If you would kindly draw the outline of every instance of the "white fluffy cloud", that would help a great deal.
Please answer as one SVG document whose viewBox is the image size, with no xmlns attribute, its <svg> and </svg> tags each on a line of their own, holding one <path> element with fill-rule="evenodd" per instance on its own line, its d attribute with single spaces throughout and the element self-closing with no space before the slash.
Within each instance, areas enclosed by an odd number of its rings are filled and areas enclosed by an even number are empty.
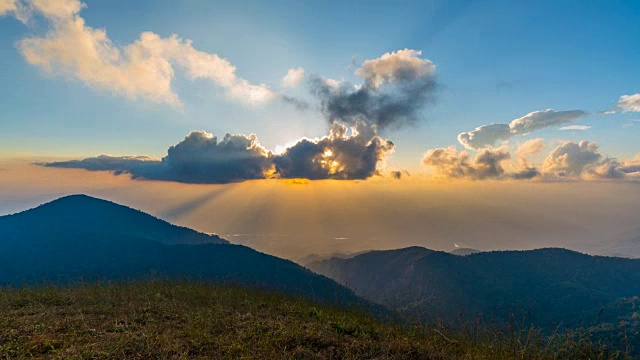
<svg viewBox="0 0 640 360">
<path fill-rule="evenodd" d="M 541 153 L 544 148 L 544 143 L 542 139 L 532 139 L 518 146 L 514 152 L 516 163 L 506 161 L 512 158 L 509 149 L 505 146 L 494 149 L 481 149 L 473 159 L 466 151 L 459 151 L 454 147 L 432 149 L 426 152 L 423 161 L 424 165 L 433 169 L 436 176 L 476 180 L 491 179 L 503 180 L 508 179 L 530 179 L 537 178 L 548 181 L 570 180 L 619 179 L 640 180 L 640 156 L 630 160 L 622 161 L 615 158 L 606 157 L 601 154 L 597 143 L 584 140 L 577 143 L 567 141 L 554 148 L 546 157 L 540 167 L 531 163 L 529 157 Z"/>
<path fill-rule="evenodd" d="M 637 94 L 621 96 L 617 104 L 617 108 L 623 111 L 640 112 L 640 93 Z"/>
<path fill-rule="evenodd" d="M 373 88 L 377 88 L 386 83 L 389 84 L 401 82 L 412 81 L 417 78 L 421 78 L 433 75 L 436 69 L 435 65 L 429 59 L 421 59 L 422 51 L 407 49 L 387 53 L 376 59 L 366 60 L 361 67 L 356 72 L 357 75 L 365 79 L 367 85 Z"/>
<path fill-rule="evenodd" d="M 593 179 L 618 179 L 627 177 L 629 175 L 637 175 L 640 171 L 640 167 L 635 160 L 626 161 L 622 163 L 617 159 L 602 156 L 599 151 L 599 144 L 583 140 L 578 143 L 572 142 L 566 142 L 555 148 L 546 158 L 543 165 L 543 170 L 548 176 L 578 178 Z"/>
<path fill-rule="evenodd" d="M 584 111 L 580 110 L 558 111 L 548 109 L 543 111 L 538 111 L 532 112 L 520 118 L 515 119 L 508 124 L 499 123 L 495 124 L 481 126 L 472 131 L 458 134 L 458 141 L 468 149 L 475 150 L 494 146 L 499 141 L 505 141 L 516 135 L 525 135 L 537 130 L 552 126 L 556 126 L 569 123 L 588 114 Z"/>
<path fill-rule="evenodd" d="M 505 171 L 501 163 L 511 158 L 510 154 L 505 148 L 493 149 L 485 149 L 481 151 L 473 158 L 465 151 L 458 151 L 455 147 L 451 146 L 446 148 L 442 148 L 432 149 L 426 152 L 423 159 L 423 164 L 434 169 L 437 176 L 442 176 L 450 178 L 465 178 L 477 180 L 503 177 Z"/>
<path fill-rule="evenodd" d="M 235 67 L 227 60 L 216 55 L 195 49 L 190 40 L 184 40 L 175 35 L 163 38 L 152 32 L 145 32 L 133 43 L 122 47 L 114 44 L 103 29 L 96 29 L 86 25 L 85 21 L 79 14 L 85 5 L 77 0 L 29 0 L 23 3 L 13 3 L 27 8 L 29 12 L 38 13 L 48 22 L 49 30 L 45 35 L 28 37 L 19 41 L 18 47 L 22 55 L 27 62 L 47 73 L 77 79 L 92 87 L 109 90 L 115 94 L 134 99 L 139 98 L 180 107 L 180 99 L 171 86 L 175 75 L 174 67 L 178 67 L 184 70 L 189 79 L 207 79 L 225 90 L 230 97 L 246 104 L 261 104 L 269 101 L 276 96 L 273 91 L 263 84 L 254 84 L 237 76 Z"/>
<path fill-rule="evenodd" d="M 288 69 L 288 71 L 281 81 L 281 86 L 287 88 L 293 88 L 299 85 L 303 81 L 305 72 L 303 68 L 299 67 L 300 68 L 294 68 Z"/>
<path fill-rule="evenodd" d="M 474 131 L 460 133 L 457 138 L 460 143 L 467 149 L 474 150 L 494 146 L 496 142 L 510 139 L 513 135 L 508 124 L 491 124 L 481 126 L 473 130 Z"/>
</svg>

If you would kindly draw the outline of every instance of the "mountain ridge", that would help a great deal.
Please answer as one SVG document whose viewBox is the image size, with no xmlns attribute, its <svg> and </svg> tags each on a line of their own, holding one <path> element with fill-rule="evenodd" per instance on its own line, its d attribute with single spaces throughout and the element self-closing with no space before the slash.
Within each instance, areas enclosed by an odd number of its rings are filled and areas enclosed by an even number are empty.
<svg viewBox="0 0 640 360">
<path fill-rule="evenodd" d="M 332 259 L 311 263 L 306 266 L 319 274 L 325 275 L 350 288 L 366 299 L 394 308 L 409 317 L 430 321 L 458 322 L 461 317 L 470 322 L 479 316 L 493 319 L 500 323 L 509 323 L 513 316 L 526 319 L 526 323 L 550 329 L 562 324 L 572 327 L 587 324 L 599 317 L 616 318 L 614 303 L 622 299 L 640 294 L 640 260 L 588 255 L 561 248 L 545 248 L 533 250 L 518 250 L 483 252 L 464 256 L 418 247 L 410 247 L 401 249 L 369 252 L 349 259 Z M 599 311 L 606 308 L 603 315 Z"/>
<path fill-rule="evenodd" d="M 216 235 L 205 234 L 186 227 L 175 225 L 138 210 L 106 200 L 97 198 L 82 194 L 74 194 L 59 198 L 24 211 L 0 217 L 0 235 L 8 237 L 12 220 L 22 222 L 15 231 L 20 236 L 36 232 L 41 229 L 50 232 L 63 232 L 71 230 L 91 234 L 111 233 L 132 235 L 169 244 L 228 244 L 229 242 Z"/>
<path fill-rule="evenodd" d="M 171 280 L 196 280 L 208 282 L 240 284 L 298 294 L 304 297 L 338 305 L 361 304 L 381 312 L 387 311 L 381 306 L 372 304 L 356 296 L 352 291 L 321 275 L 316 274 L 290 261 L 256 251 L 246 246 L 230 244 L 218 237 L 200 233 L 187 228 L 176 226 L 147 214 L 112 202 L 83 195 L 70 195 L 19 213 L 0 217 L 0 286 L 28 286 L 48 284 L 65 284 L 81 282 L 112 282 L 135 281 L 157 278 Z"/>
</svg>

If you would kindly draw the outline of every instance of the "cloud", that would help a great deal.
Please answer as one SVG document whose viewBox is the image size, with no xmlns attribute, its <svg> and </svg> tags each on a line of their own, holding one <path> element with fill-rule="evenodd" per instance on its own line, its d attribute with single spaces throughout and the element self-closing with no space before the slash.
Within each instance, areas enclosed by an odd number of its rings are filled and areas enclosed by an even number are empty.
<svg viewBox="0 0 640 360">
<path fill-rule="evenodd" d="M 580 125 L 573 125 L 569 126 L 565 126 L 558 129 L 558 130 L 567 131 L 573 130 L 577 131 L 581 131 L 588 130 L 592 128 L 592 126 Z"/>
<path fill-rule="evenodd" d="M 625 177 L 626 173 L 620 170 L 621 163 L 616 159 L 608 158 L 599 163 L 589 167 L 588 166 L 587 170 L 581 175 L 586 178 L 603 179 L 620 179 Z"/>
<path fill-rule="evenodd" d="M 640 112 L 640 93 L 637 94 L 621 96 L 617 104 L 617 108 L 623 111 L 636 112 Z"/>
<path fill-rule="evenodd" d="M 529 140 L 518 146 L 515 152 L 517 158 L 526 162 L 528 157 L 540 153 L 544 148 L 544 142 L 542 138 L 538 138 Z"/>
<path fill-rule="evenodd" d="M 16 0 L 0 0 L 0 16 L 3 16 L 16 11 L 17 7 Z"/>
<path fill-rule="evenodd" d="M 302 139 L 284 150 L 281 154 L 274 154 L 261 146 L 255 135 L 234 135 L 228 134 L 221 140 L 211 134 L 201 131 L 192 131 L 178 144 L 169 148 L 166 156 L 160 160 L 142 156 L 128 156 L 120 157 L 105 155 L 79 160 L 37 164 L 48 167 L 85 169 L 92 171 L 113 171 L 116 175 L 130 174 L 133 179 L 161 180 L 188 183 L 225 183 L 256 179 L 277 178 L 336 179 L 340 180 L 365 179 L 378 173 L 378 167 L 395 148 L 394 144 L 377 136 L 375 127 L 360 123 L 351 128 L 337 123 L 332 126 L 330 135 L 316 139 Z"/>
<path fill-rule="evenodd" d="M 470 132 L 464 132 L 459 134 L 457 138 L 460 143 L 461 144 L 468 149 L 475 150 L 487 147 L 492 147 L 496 142 L 510 139 L 513 135 L 508 124 L 492 124 L 490 125 L 484 125 L 477 128 Z"/>
<path fill-rule="evenodd" d="M 621 163 L 619 169 L 622 172 L 626 174 L 636 173 L 640 173 L 640 155 L 632 159 L 628 160 Z"/>
<path fill-rule="evenodd" d="M 436 69 L 435 65 L 430 61 L 426 59 L 421 59 L 422 52 L 409 49 L 405 49 L 394 52 L 387 53 L 376 59 L 368 60 L 364 61 L 362 67 L 356 70 L 356 74 L 364 79 L 367 87 L 378 89 L 382 84 L 409 83 L 419 79 L 427 78 L 434 74 Z"/>
<path fill-rule="evenodd" d="M 49 28 L 45 36 L 35 36 L 24 38 L 18 42 L 18 48 L 25 60 L 45 73 L 79 80 L 89 86 L 110 91 L 115 94 L 132 99 L 144 99 L 154 102 L 180 106 L 182 102 L 172 88 L 176 68 L 183 69 L 188 79 L 207 79 L 226 91 L 229 97 L 246 104 L 260 104 L 270 101 L 276 94 L 264 84 L 254 84 L 237 76 L 235 67 L 227 60 L 216 55 L 195 49 L 190 40 L 184 40 L 174 34 L 165 39 L 152 32 L 143 32 L 137 40 L 129 45 L 119 46 L 113 43 L 104 29 L 97 29 L 86 25 L 85 20 L 78 14 L 86 6 L 78 0 L 30 0 L 26 2 L 13 3 L 26 8 L 29 12 L 39 14 L 47 21 Z"/>
<path fill-rule="evenodd" d="M 269 153 L 260 145 L 256 136 L 233 135 L 228 134 L 220 141 L 214 136 L 203 131 L 193 131 L 183 141 L 169 148 L 167 156 L 162 160 L 175 176 L 173 180 L 188 182 L 208 183 L 213 182 L 227 182 L 250 179 L 263 179 L 272 167 L 269 157 Z"/>
<path fill-rule="evenodd" d="M 539 138 L 529 140 L 518 146 L 515 151 L 515 155 L 518 161 L 520 169 L 511 175 L 512 178 L 517 179 L 531 179 L 541 175 L 540 171 L 530 163 L 529 158 L 531 156 L 540 153 L 544 148 L 544 144 L 543 139 Z"/>
<path fill-rule="evenodd" d="M 339 82 L 335 80 L 318 77 L 311 78 L 310 83 L 312 94 L 320 100 L 320 109 L 327 120 L 332 123 L 337 121 L 349 124 L 354 124 L 359 121 L 364 121 L 370 125 L 375 125 L 380 129 L 390 127 L 400 127 L 417 122 L 421 111 L 427 103 L 433 99 L 436 89 L 435 74 L 435 65 L 429 60 L 420 58 L 423 52 L 407 49 L 387 53 L 376 59 L 365 61 L 361 68 L 357 69 L 355 73 L 364 80 L 363 84 L 355 86 L 347 82 Z"/>
<path fill-rule="evenodd" d="M 491 149 L 485 149 L 481 151 L 472 159 L 466 151 L 458 151 L 454 146 L 428 150 L 423 159 L 424 165 L 435 169 L 437 175 L 449 178 L 464 178 L 478 180 L 503 177 L 505 171 L 502 165 L 503 162 L 511 158 L 510 153 L 504 148 L 489 150 Z"/>
<path fill-rule="evenodd" d="M 408 171 L 404 170 L 400 170 L 396 171 L 391 171 L 390 174 L 393 178 L 399 180 L 404 176 L 410 176 L 410 174 Z"/>
<path fill-rule="evenodd" d="M 355 126 L 350 129 L 344 124 L 334 123 L 328 136 L 316 140 L 303 139 L 286 149 L 284 153 L 274 156 L 273 161 L 275 165 L 275 170 L 277 175 L 284 178 L 305 178 L 314 180 L 321 179 L 365 179 L 378 173 L 377 165 L 396 148 L 392 142 L 383 139 L 377 135 L 375 126 L 371 126 L 359 121 Z"/>
<path fill-rule="evenodd" d="M 29 14 L 27 7 L 17 0 L 0 0 L 0 16 L 12 15 L 18 20 L 25 24 L 28 22 Z"/>
<path fill-rule="evenodd" d="M 513 157 L 506 145 L 496 149 L 482 149 L 472 158 L 467 151 L 459 151 L 453 146 L 428 150 L 423 159 L 423 165 L 433 168 L 436 176 L 452 178 L 478 180 L 495 179 L 501 180 L 510 179 L 522 180 L 535 178 L 541 175 L 540 171 L 529 163 L 528 157 L 541 152 L 544 147 L 543 139 L 532 139 L 519 146 L 515 151 L 515 155 L 518 160 L 519 166 L 511 171 L 505 170 L 504 163 Z"/>
<path fill-rule="evenodd" d="M 38 163 L 36 164 L 49 167 L 70 168 L 78 168 L 93 171 L 115 171 L 117 175 L 124 174 L 132 174 L 134 178 L 152 178 L 160 176 L 161 169 L 158 165 L 162 163 L 160 160 L 144 156 L 120 156 L 100 155 L 100 156 L 88 158 L 81 160 L 76 160 L 48 163 Z"/>
<path fill-rule="evenodd" d="M 130 174 L 134 179 L 163 180 L 191 183 L 225 183 L 245 180 L 265 178 L 273 167 L 268 152 L 261 147 L 255 135 L 244 136 L 227 134 L 220 142 L 217 137 L 203 131 L 193 131 L 186 136 L 184 140 L 168 149 L 168 154 L 160 160 L 153 159 L 146 157 L 115 157 L 106 155 L 80 160 L 41 164 L 48 167 L 71 168 L 79 168 L 94 171 L 113 171 L 117 174 Z"/>
<path fill-rule="evenodd" d="M 624 167 L 616 158 L 603 157 L 599 151 L 599 144 L 583 140 L 578 143 L 572 142 L 566 142 L 555 148 L 547 157 L 544 162 L 543 167 L 544 171 L 549 175 L 560 177 L 567 177 L 593 179 L 619 179 L 624 178 L 627 174 L 637 172 L 637 169 L 632 166 Z"/>
<path fill-rule="evenodd" d="M 299 67 L 300 68 L 294 68 L 288 69 L 288 71 L 281 81 L 281 86 L 287 88 L 293 88 L 297 86 L 301 83 L 304 78 L 305 72 L 303 68 Z"/>
<path fill-rule="evenodd" d="M 467 151 L 459 151 L 454 147 L 432 149 L 426 152 L 423 160 L 423 164 L 434 169 L 436 176 L 451 178 L 471 179 L 475 180 L 494 179 L 502 180 L 511 179 L 521 180 L 538 178 L 545 181 L 578 180 L 595 180 L 640 179 L 640 156 L 623 162 L 615 158 L 606 157 L 601 154 L 597 143 L 584 140 L 577 143 L 568 141 L 563 143 L 552 150 L 546 157 L 540 167 L 530 163 L 529 156 L 541 153 L 544 148 L 544 143 L 542 139 L 532 139 L 518 146 L 514 153 L 518 166 L 503 166 L 503 162 L 512 158 L 506 145 L 496 149 L 481 149 L 473 159 Z"/>
<path fill-rule="evenodd" d="M 581 110 L 557 111 L 548 109 L 543 111 L 534 111 L 520 118 L 515 119 L 508 124 L 499 123 L 495 124 L 481 126 L 472 131 L 458 134 L 458 141 L 469 150 L 476 150 L 493 146 L 499 141 L 505 141 L 516 135 L 525 135 L 537 130 L 552 126 L 556 126 L 569 123 L 588 114 Z"/>
<path fill-rule="evenodd" d="M 298 110 L 300 111 L 304 111 L 308 110 L 309 106 L 309 104 L 305 101 L 301 99 L 281 94 L 280 99 L 285 103 L 290 105 L 294 107 Z"/>
</svg>

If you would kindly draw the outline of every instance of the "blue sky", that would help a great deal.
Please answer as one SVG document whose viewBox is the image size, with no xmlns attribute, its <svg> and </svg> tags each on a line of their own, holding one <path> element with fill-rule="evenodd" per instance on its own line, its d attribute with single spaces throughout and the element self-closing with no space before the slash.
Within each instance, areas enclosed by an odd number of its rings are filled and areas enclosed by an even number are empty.
<svg viewBox="0 0 640 360">
<path fill-rule="evenodd" d="M 640 154 L 637 138 L 640 127 L 640 113 L 595 114 L 614 107 L 620 96 L 640 93 L 640 25 L 640 3 L 633 1 L 403 1 L 399 2 L 381 1 L 269 1 L 162 1 L 86 0 L 87 7 L 80 13 L 89 27 L 104 28 L 115 45 L 129 45 L 147 30 L 164 37 L 174 34 L 193 41 L 193 48 L 224 57 L 237 67 L 237 75 L 255 84 L 263 83 L 276 90 L 288 68 L 304 67 L 306 73 L 359 83 L 354 71 L 364 60 L 377 58 L 385 53 L 406 48 L 419 50 L 437 66 L 437 100 L 423 109 L 421 121 L 416 126 L 380 132 L 398 146 L 388 163 L 397 168 L 419 169 L 422 156 L 428 149 L 458 144 L 456 134 L 487 124 L 510 121 L 536 110 L 584 110 L 594 114 L 577 120 L 575 124 L 593 126 L 587 131 L 557 131 L 557 127 L 544 129 L 514 141 L 537 137 L 578 141 L 584 139 L 597 142 L 603 154 L 623 158 Z M 18 155 L 82 157 L 100 154 L 163 156 L 169 146 L 178 143 L 190 130 L 204 130 L 220 136 L 228 133 L 255 134 L 268 149 L 305 137 L 325 136 L 329 126 L 315 106 L 307 88 L 302 85 L 283 92 L 312 102 L 311 110 L 303 112 L 276 101 L 260 106 L 248 106 L 228 99 L 220 88 L 204 80 L 187 81 L 178 71 L 173 88 L 185 105 L 180 109 L 144 100 L 132 100 L 105 89 L 91 87 L 69 76 L 48 75 L 26 62 L 17 49 L 17 41 L 32 34 L 41 35 L 47 30 L 41 20 L 27 26 L 8 15 L 0 19 L 0 96 L 3 100 L 0 112 L 0 155 Z"/>
</svg>

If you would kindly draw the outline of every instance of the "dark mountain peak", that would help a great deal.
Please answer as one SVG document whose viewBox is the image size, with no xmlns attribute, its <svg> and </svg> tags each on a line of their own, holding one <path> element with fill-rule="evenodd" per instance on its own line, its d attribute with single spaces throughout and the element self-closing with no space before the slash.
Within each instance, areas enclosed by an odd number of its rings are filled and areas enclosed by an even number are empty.
<svg viewBox="0 0 640 360">
<path fill-rule="evenodd" d="M 7 216 L 0 217 L 0 235 L 25 237 L 29 235 L 54 234 L 61 236 L 65 234 L 99 234 L 115 240 L 132 237 L 169 244 L 182 244 L 229 243 L 215 235 L 204 234 L 184 227 L 174 225 L 138 210 L 109 201 L 81 194 L 75 194 L 60 198 L 23 212 Z"/>
<path fill-rule="evenodd" d="M 385 256 L 389 255 L 401 257 L 421 257 L 429 255 L 436 255 L 440 254 L 449 255 L 448 253 L 441 251 L 434 250 L 419 246 L 411 246 L 409 247 L 401 248 L 397 249 L 385 250 L 374 251 L 360 255 L 358 256 L 366 256 L 371 254 L 375 254 L 377 256 Z"/>
<path fill-rule="evenodd" d="M 112 203 L 112 202 L 102 199 L 94 197 L 84 194 L 71 194 L 59 198 L 52 201 L 50 202 L 74 202 L 72 201 L 81 202 L 81 201 L 88 202 L 107 202 Z"/>
<path fill-rule="evenodd" d="M 18 215 L 28 213 L 37 213 L 54 211 L 75 212 L 81 212 L 83 216 L 91 215 L 93 212 L 97 211 L 104 212 L 105 210 L 112 211 L 134 211 L 142 214 L 142 212 L 120 204 L 83 194 L 74 194 L 70 195 L 67 195 L 22 212 L 14 215 Z M 144 215 L 151 216 L 146 214 Z"/>
</svg>

